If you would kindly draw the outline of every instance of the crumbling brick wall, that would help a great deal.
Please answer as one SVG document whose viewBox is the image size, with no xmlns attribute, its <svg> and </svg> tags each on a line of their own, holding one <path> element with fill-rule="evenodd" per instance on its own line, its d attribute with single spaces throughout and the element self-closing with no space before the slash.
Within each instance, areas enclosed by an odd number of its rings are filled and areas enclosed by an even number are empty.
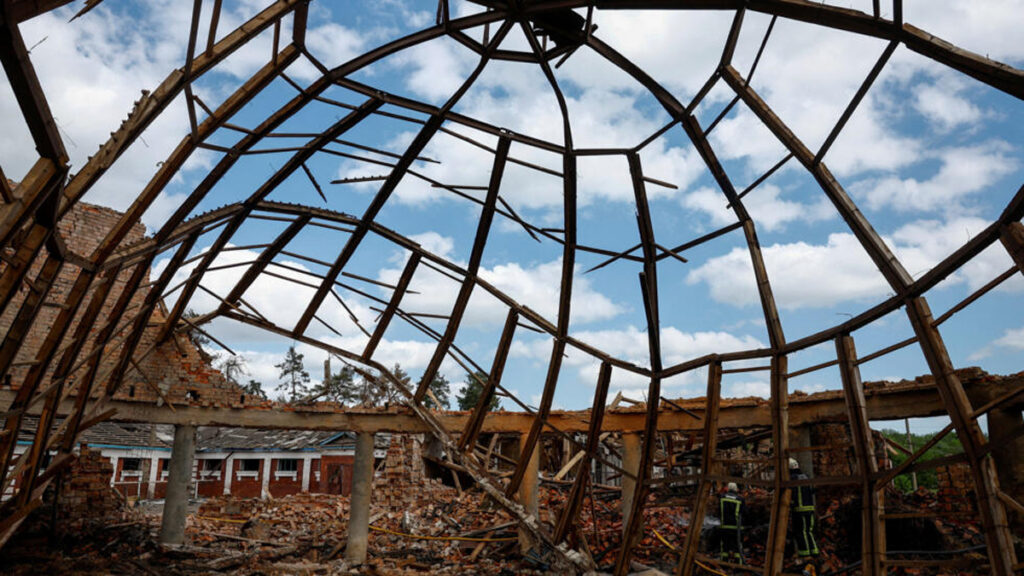
<svg viewBox="0 0 1024 576">
<path fill-rule="evenodd" d="M 973 514 L 975 510 L 974 504 L 975 500 L 974 484 L 969 466 L 965 464 L 955 464 L 936 468 L 936 474 L 938 487 L 937 494 L 937 501 L 939 505 L 945 512 L 954 513 L 968 512 Z"/>
<path fill-rule="evenodd" d="M 56 526 L 58 533 L 69 534 L 85 531 L 122 520 L 127 512 L 123 497 L 109 485 L 113 469 L 110 461 L 103 457 L 99 451 L 83 446 L 80 453 L 64 473 L 62 486 L 56 503 L 57 515 Z"/>
<path fill-rule="evenodd" d="M 149 324 L 136 351 L 136 366 L 130 367 L 116 396 L 120 399 L 153 402 L 189 403 L 207 406 L 240 406 L 247 403 L 258 403 L 257 399 L 245 396 L 239 388 L 228 383 L 220 372 L 214 369 L 187 336 L 182 335 L 153 349 L 147 356 L 142 356 L 154 343 L 159 325 L 165 320 L 165 313 L 157 308 L 149 320 Z M 26 336 L 14 364 L 2 386 L 11 389 L 20 388 L 39 349 L 56 319 L 81 269 L 70 263 L 65 263 L 55 281 L 44 305 Z M 119 211 L 78 202 L 58 224 L 58 231 L 69 251 L 88 258 L 123 216 Z M 91 354 L 99 332 L 109 319 L 116 302 L 132 272 L 129 268 L 118 275 L 79 358 L 79 362 Z M 105 387 L 119 356 L 121 340 L 114 340 L 105 351 L 93 393 L 97 394 Z M 30 287 L 25 283 L 0 318 L 0 333 L 8 331 L 20 306 L 27 296 Z M 146 228 L 136 221 L 121 245 L 135 244 L 144 240 Z M 69 345 L 80 318 L 93 295 L 89 291 L 60 348 L 64 349 Z M 127 323 L 146 297 L 147 291 L 143 289 L 134 294 L 123 321 Z M 47 255 L 44 249 L 29 269 L 27 279 L 35 278 Z M 51 381 L 49 372 L 40 385 L 44 387 Z M 75 375 L 84 376 L 84 367 Z M 142 284 L 149 281 L 148 274 Z"/>
<path fill-rule="evenodd" d="M 440 501 L 447 501 L 457 496 L 457 490 L 443 484 L 437 479 L 427 477 L 423 460 L 423 435 L 397 434 L 392 436 L 382 472 L 375 476 L 372 495 L 375 504 L 394 510 L 399 510 L 419 507 Z"/>
</svg>

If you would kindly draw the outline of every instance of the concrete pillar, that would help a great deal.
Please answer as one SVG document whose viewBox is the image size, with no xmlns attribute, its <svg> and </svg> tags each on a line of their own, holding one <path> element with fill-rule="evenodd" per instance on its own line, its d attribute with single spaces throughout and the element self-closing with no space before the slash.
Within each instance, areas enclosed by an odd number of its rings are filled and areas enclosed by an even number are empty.
<svg viewBox="0 0 1024 576">
<path fill-rule="evenodd" d="M 117 480 L 119 460 L 119 456 L 113 455 L 109 458 L 113 468 L 113 471 L 110 482 L 110 486 L 114 487 Z"/>
<path fill-rule="evenodd" d="M 356 442 L 352 481 L 348 535 L 345 558 L 351 564 L 360 565 L 365 562 L 367 552 L 370 508 L 374 462 L 374 434 L 369 432 L 358 432 Z"/>
<path fill-rule="evenodd" d="M 518 501 L 525 509 L 527 514 L 539 519 L 539 498 L 538 494 L 539 476 L 539 466 L 540 444 L 538 439 L 538 444 L 532 452 L 531 457 L 527 463 L 524 476 L 518 491 Z M 529 532 L 520 527 L 518 535 L 521 552 L 525 554 L 536 546 Z M 523 453 L 523 445 L 526 435 L 519 435 L 519 454 Z"/>
<path fill-rule="evenodd" d="M 272 458 L 268 456 L 264 456 L 262 464 L 261 491 L 261 498 L 270 498 L 269 486 L 272 470 Z"/>
<path fill-rule="evenodd" d="M 150 460 L 149 477 L 147 489 L 147 499 L 155 499 L 156 485 L 160 478 L 158 469 L 160 460 L 155 454 Z"/>
<path fill-rule="evenodd" d="M 642 448 L 642 437 L 640 433 L 630 432 L 622 434 L 622 468 L 635 476 L 639 474 Z M 622 489 L 621 508 L 622 506 L 623 531 L 628 524 L 636 489 L 636 483 L 634 479 L 623 475 L 621 481 Z"/>
<path fill-rule="evenodd" d="M 224 482 L 224 488 L 223 492 L 226 496 L 231 494 L 231 486 L 234 470 L 234 460 L 232 456 L 226 458 L 221 470 Z"/>
<path fill-rule="evenodd" d="M 170 462 L 168 480 L 159 541 L 163 544 L 178 545 L 184 543 L 184 537 L 189 491 L 189 483 L 195 451 L 195 426 L 183 425 L 176 425 L 175 430 L 174 441 Z"/>
<path fill-rule="evenodd" d="M 312 458 L 307 457 L 302 460 L 301 487 L 301 492 L 305 493 L 309 492 L 311 470 L 310 469 Z"/>
<path fill-rule="evenodd" d="M 1020 407 L 1014 408 L 994 408 L 988 414 L 988 430 L 993 448 L 992 455 L 997 474 L 1000 490 L 1020 502 L 1024 502 L 1024 436 L 1018 436 L 1010 441 L 1024 426 L 1024 417 Z M 1011 529 L 1024 534 L 1024 514 L 1015 514 L 1013 508 L 1007 507 Z"/>
</svg>

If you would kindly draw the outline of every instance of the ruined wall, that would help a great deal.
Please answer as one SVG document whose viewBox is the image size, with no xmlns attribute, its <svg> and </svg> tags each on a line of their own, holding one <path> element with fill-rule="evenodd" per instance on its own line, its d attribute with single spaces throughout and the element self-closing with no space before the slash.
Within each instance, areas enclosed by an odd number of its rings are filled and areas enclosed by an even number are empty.
<svg viewBox="0 0 1024 576">
<path fill-rule="evenodd" d="M 386 457 L 383 471 L 374 477 L 372 496 L 374 504 L 393 510 L 417 508 L 430 504 L 453 499 L 459 494 L 456 489 L 445 485 L 437 479 L 427 477 L 422 456 L 422 435 L 396 434 L 391 436 L 391 440 Z"/>
<path fill-rule="evenodd" d="M 188 337 L 179 335 L 174 342 L 167 342 L 143 357 L 155 341 L 158 326 L 166 319 L 159 307 L 151 317 L 135 356 L 138 368 L 131 367 L 116 395 L 120 399 L 156 402 L 189 403 L 210 406 L 240 406 L 246 403 L 258 403 L 257 399 L 245 396 L 241 390 L 227 382 L 219 371 L 212 368 Z M 59 304 L 65 302 L 81 269 L 73 264 L 64 264 L 36 320 L 25 338 L 11 370 L 1 385 L 9 389 L 20 388 L 48 332 L 61 310 Z M 59 224 L 59 232 L 69 250 L 86 258 L 97 248 L 110 229 L 120 220 L 123 214 L 108 208 L 78 202 Z M 106 322 L 132 271 L 124 270 L 119 274 L 79 359 L 79 364 L 92 353 L 101 328 Z M 121 344 L 121 339 L 115 339 L 106 348 L 96 384 L 93 389 L 95 394 L 105 387 L 116 364 Z M 25 282 L 0 318 L 0 333 L 7 332 L 30 288 Z M 133 297 L 119 327 L 131 322 L 146 296 L 146 290 L 139 290 Z M 79 320 L 92 296 L 91 290 L 87 295 L 60 348 L 70 345 Z M 145 227 L 137 221 L 121 245 L 136 244 L 144 239 Z M 45 256 L 44 249 L 29 270 L 28 278 L 35 278 L 42 266 Z M 74 374 L 79 378 L 84 376 L 86 367 L 82 366 Z M 46 386 L 51 376 L 47 374 L 41 386 Z"/>
<path fill-rule="evenodd" d="M 57 502 L 57 528 L 59 532 L 69 534 L 122 520 L 126 512 L 124 498 L 110 486 L 110 479 L 114 469 L 109 460 L 103 457 L 100 452 L 83 446 L 80 452 L 63 476 L 63 484 Z"/>
</svg>

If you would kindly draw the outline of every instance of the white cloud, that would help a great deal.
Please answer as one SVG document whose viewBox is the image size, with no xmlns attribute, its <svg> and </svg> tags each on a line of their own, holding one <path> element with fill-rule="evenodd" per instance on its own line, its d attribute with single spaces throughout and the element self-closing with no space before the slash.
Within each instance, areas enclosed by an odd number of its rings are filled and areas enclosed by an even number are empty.
<svg viewBox="0 0 1024 576">
<path fill-rule="evenodd" d="M 782 189 L 770 184 L 763 184 L 742 200 L 760 230 L 773 231 L 784 229 L 790 222 L 802 222 L 811 223 L 835 218 L 836 212 L 831 203 L 822 195 L 813 204 L 806 204 L 782 198 Z M 711 223 L 716 227 L 728 225 L 737 221 L 734 211 L 726 207 L 728 203 L 721 191 L 706 188 L 701 188 L 684 196 L 682 203 L 685 207 L 707 213 L 711 218 Z"/>
<path fill-rule="evenodd" d="M 947 148 L 939 151 L 934 155 L 941 161 L 941 167 L 931 178 L 922 181 L 914 178 L 901 179 L 895 176 L 858 182 L 851 188 L 856 195 L 864 198 L 868 207 L 877 210 L 892 208 L 903 211 L 944 211 L 952 213 L 963 213 L 964 203 L 969 197 L 982 191 L 1003 177 L 1015 171 L 1019 164 L 1012 154 L 1013 150 L 1008 144 L 998 141 L 991 141 L 980 145 Z"/>
<path fill-rule="evenodd" d="M 994 345 L 1010 348 L 1017 350 L 1024 350 L 1024 327 L 1020 328 L 1006 330 L 1002 337 L 994 341 Z"/>
<path fill-rule="evenodd" d="M 561 260 L 531 265 L 509 262 L 479 269 L 479 276 L 521 304 L 527 306 L 553 323 L 557 315 L 561 274 Z M 401 304 L 404 309 L 411 312 L 448 315 L 451 311 L 460 284 L 432 269 L 420 265 Z M 612 318 L 622 312 L 622 307 L 596 290 L 588 277 L 580 276 L 578 270 L 573 282 L 573 304 L 571 310 L 571 322 L 585 323 Z M 500 324 L 507 314 L 508 307 L 477 286 L 473 292 L 463 320 L 463 326 L 486 326 Z M 397 283 L 403 266 L 381 269 L 377 279 L 390 284 Z M 434 240 L 441 243 L 448 239 Z"/>
<path fill-rule="evenodd" d="M 664 365 L 669 366 L 709 354 L 760 348 L 764 343 L 749 335 L 737 335 L 720 331 L 684 332 L 670 325 L 661 329 L 661 349 Z M 610 353 L 616 357 L 642 367 L 650 367 L 647 331 L 630 325 L 623 328 L 572 332 L 572 336 L 578 340 Z M 593 386 L 597 379 L 600 361 L 576 348 L 569 346 L 566 350 L 566 356 L 563 362 L 565 369 L 575 369 L 575 382 L 571 381 L 567 385 L 581 385 Z M 612 395 L 620 390 L 629 397 L 638 398 L 646 392 L 649 378 L 636 373 L 616 368 L 609 388 Z M 512 357 L 531 359 L 545 364 L 550 358 L 552 341 L 548 338 L 538 338 L 530 340 L 516 339 L 510 353 Z M 693 370 L 663 382 L 665 387 L 674 391 L 665 394 L 678 394 L 697 384 L 702 377 Z"/>
<path fill-rule="evenodd" d="M 914 107 L 923 115 L 933 122 L 941 132 L 947 132 L 959 126 L 976 122 L 983 117 L 983 112 L 967 99 L 958 94 L 965 83 L 957 81 L 948 81 L 941 84 L 935 84 L 918 87 L 915 91 Z"/>
<path fill-rule="evenodd" d="M 803 241 L 761 247 L 777 305 L 784 309 L 827 307 L 846 302 L 856 302 L 882 298 L 891 293 L 889 286 L 854 236 L 848 233 L 833 233 L 825 244 L 811 244 Z M 918 277 L 929 270 L 989 223 L 977 218 L 957 218 L 949 221 L 917 221 L 901 227 L 885 240 L 913 276 Z M 686 276 L 689 285 L 705 284 L 714 300 L 740 307 L 759 303 L 748 249 L 738 246 L 725 255 L 712 258 Z M 999 245 L 993 245 L 944 282 L 942 287 L 965 283 L 972 290 L 980 287 L 1008 268 L 1011 261 Z M 1019 290 L 1024 283 L 1016 278 L 1006 284 L 1006 289 Z"/>
</svg>

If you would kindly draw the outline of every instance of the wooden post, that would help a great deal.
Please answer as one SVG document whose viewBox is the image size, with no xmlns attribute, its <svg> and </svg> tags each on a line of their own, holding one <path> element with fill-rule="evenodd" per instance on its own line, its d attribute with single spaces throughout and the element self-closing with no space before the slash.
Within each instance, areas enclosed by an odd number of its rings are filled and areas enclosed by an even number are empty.
<svg viewBox="0 0 1024 576">
<path fill-rule="evenodd" d="M 849 415 L 849 422 L 858 471 L 862 481 L 862 571 L 865 576 L 884 575 L 883 561 L 886 548 L 885 526 L 881 516 L 884 505 L 879 491 L 875 489 L 874 477 L 878 471 L 872 436 L 867 415 L 864 391 L 856 359 L 856 351 L 853 338 L 848 335 L 841 335 L 836 340 L 837 357 Z"/>
<path fill-rule="evenodd" d="M 539 450 L 532 450 L 526 465 L 526 471 L 518 491 L 518 501 L 525 508 L 526 514 L 539 520 L 539 458 L 540 454 Z M 529 531 L 520 526 L 518 535 L 519 539 L 520 551 L 524 554 L 528 553 L 536 544 Z M 519 453 L 523 454 L 523 443 L 526 439 L 521 435 L 519 439 Z"/>
<path fill-rule="evenodd" d="M 709 491 L 714 484 L 708 477 L 715 472 L 715 453 L 717 445 L 718 417 L 720 407 L 722 370 L 721 362 L 717 360 L 708 365 L 708 375 L 706 407 L 704 419 L 704 436 L 703 441 L 701 479 L 694 501 L 681 557 L 675 571 L 676 575 L 690 576 L 694 573 L 695 559 L 707 506 Z"/>
<path fill-rule="evenodd" d="M 788 479 L 788 382 L 787 378 L 788 362 L 785 356 L 780 355 L 772 357 L 771 370 L 771 394 L 770 409 L 772 413 L 773 462 L 775 470 L 773 484 L 772 503 L 768 539 L 763 573 L 767 576 L 774 576 L 782 571 L 784 553 L 789 516 L 791 492 L 785 483 Z"/>
<path fill-rule="evenodd" d="M 991 456 L 980 452 L 985 440 L 963 387 L 955 372 L 940 334 L 934 326 L 930 308 L 924 298 L 914 298 L 907 302 L 906 309 L 924 355 L 935 378 L 936 384 L 971 468 L 982 526 L 984 530 L 992 573 L 998 575 L 1008 575 L 1013 573 L 1016 559 L 1012 534 L 1010 533 L 1004 504 L 999 498 L 999 486 Z"/>
<path fill-rule="evenodd" d="M 621 479 L 622 492 L 621 503 L 622 520 L 623 530 L 629 525 L 630 513 L 633 507 L 633 502 L 637 489 L 635 477 L 639 472 L 642 448 L 642 438 L 639 433 L 631 432 L 621 434 L 622 442 L 622 466 L 625 471 L 633 475 L 633 478 L 623 475 Z"/>
</svg>

